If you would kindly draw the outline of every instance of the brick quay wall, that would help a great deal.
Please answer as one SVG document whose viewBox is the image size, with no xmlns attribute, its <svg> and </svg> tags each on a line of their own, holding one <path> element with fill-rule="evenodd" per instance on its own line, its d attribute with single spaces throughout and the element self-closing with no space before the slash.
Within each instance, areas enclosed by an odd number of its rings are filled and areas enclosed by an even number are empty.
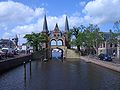
<svg viewBox="0 0 120 90">
<path fill-rule="evenodd" d="M 30 62 L 28 61 L 32 59 L 32 55 L 31 54 L 27 54 L 25 55 L 19 55 L 13 58 L 10 58 L 3 60 L 0 61 L 0 73 L 2 73 L 8 70 L 23 64 L 23 62 Z"/>
</svg>

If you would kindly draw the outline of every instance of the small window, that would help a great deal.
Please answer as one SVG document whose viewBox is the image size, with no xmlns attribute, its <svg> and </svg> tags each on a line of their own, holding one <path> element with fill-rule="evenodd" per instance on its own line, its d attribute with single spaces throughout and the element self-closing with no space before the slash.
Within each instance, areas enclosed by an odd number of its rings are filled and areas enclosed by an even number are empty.
<svg viewBox="0 0 120 90">
<path fill-rule="evenodd" d="M 110 44 L 110 47 L 112 47 L 112 44 Z"/>
<path fill-rule="evenodd" d="M 105 43 L 103 43 L 103 47 L 105 47 Z"/>
<path fill-rule="evenodd" d="M 117 45 L 116 43 L 114 47 L 117 47 Z"/>
</svg>

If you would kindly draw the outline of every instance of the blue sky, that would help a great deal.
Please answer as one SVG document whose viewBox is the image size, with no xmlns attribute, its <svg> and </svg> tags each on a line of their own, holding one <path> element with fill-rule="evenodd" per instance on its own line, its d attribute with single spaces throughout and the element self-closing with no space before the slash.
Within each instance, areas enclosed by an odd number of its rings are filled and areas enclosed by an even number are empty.
<svg viewBox="0 0 120 90">
<path fill-rule="evenodd" d="M 80 5 L 80 2 L 83 2 L 81 1 L 86 2 L 89 0 L 66 0 L 68 1 L 62 0 L 12 0 L 15 1 L 20 2 L 31 7 L 35 9 L 35 8 L 39 7 L 43 7 L 47 10 L 45 11 L 48 11 L 48 14 L 51 15 L 57 16 L 61 15 L 65 13 L 69 15 L 79 11 L 83 9 L 82 8 Z"/>
<path fill-rule="evenodd" d="M 25 41 L 24 40 L 22 37 L 27 33 L 36 32 L 42 32 L 43 18 L 46 13 L 47 17 L 48 25 L 49 30 L 53 30 L 55 23 L 58 23 L 59 26 L 62 31 L 64 29 L 65 17 L 68 16 L 68 19 L 70 28 L 72 28 L 74 26 L 80 26 L 81 24 L 86 25 L 90 23 L 97 24 L 98 24 L 102 31 L 108 31 L 109 29 L 113 29 L 113 23 L 118 20 L 120 19 L 120 9 L 119 11 L 120 5 L 120 0 L 77 0 L 66 0 L 68 1 L 62 0 L 0 0 L 0 38 L 11 38 L 15 36 L 16 34 L 20 36 L 21 43 Z"/>
</svg>

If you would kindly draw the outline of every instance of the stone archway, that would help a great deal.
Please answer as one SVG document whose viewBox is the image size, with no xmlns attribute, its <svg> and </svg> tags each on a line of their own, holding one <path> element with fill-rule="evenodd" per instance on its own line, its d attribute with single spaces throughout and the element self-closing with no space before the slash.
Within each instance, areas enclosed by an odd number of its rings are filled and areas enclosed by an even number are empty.
<svg viewBox="0 0 120 90">
<path fill-rule="evenodd" d="M 51 51 L 51 58 L 54 59 L 59 59 L 57 60 L 62 59 L 63 59 L 63 55 L 64 53 L 63 49 L 59 48 L 52 48 Z"/>
</svg>

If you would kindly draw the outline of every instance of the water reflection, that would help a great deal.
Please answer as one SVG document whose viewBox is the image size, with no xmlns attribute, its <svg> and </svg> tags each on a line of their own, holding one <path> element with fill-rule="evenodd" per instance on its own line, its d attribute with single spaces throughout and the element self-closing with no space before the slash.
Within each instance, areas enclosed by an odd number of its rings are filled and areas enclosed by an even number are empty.
<svg viewBox="0 0 120 90">
<path fill-rule="evenodd" d="M 31 60 L 29 60 L 29 63 L 26 63 L 24 62 L 24 65 L 23 66 L 24 66 L 24 90 L 27 90 L 27 80 L 29 80 L 30 81 L 31 78 L 32 78 L 32 65 L 31 65 Z M 29 64 L 29 66 L 27 64 Z M 27 69 L 28 69 L 28 72 Z M 29 77 L 31 77 L 29 78 Z M 29 73 L 28 73 L 29 72 Z"/>
<path fill-rule="evenodd" d="M 24 61 L 23 65 L 24 63 L 24 90 L 27 90 L 26 85 L 27 85 L 26 76 L 26 63 Z"/>
<path fill-rule="evenodd" d="M 107 69 L 101 67 L 90 63 L 86 63 L 83 61 L 70 62 L 66 61 L 63 62 L 55 61 L 42 62 L 37 60 L 38 61 L 31 61 L 28 63 L 23 64 L 23 66 L 18 67 L 14 69 L 9 72 L 5 73 L 5 74 L 0 76 L 0 90 L 120 90 L 120 73 L 115 72 L 111 70 Z M 13 83 L 15 84 L 10 84 Z"/>
<path fill-rule="evenodd" d="M 32 73 L 31 68 L 32 68 L 31 63 L 31 59 L 29 63 L 30 67 L 29 65 L 30 75 L 30 79 L 32 77 Z"/>
</svg>

